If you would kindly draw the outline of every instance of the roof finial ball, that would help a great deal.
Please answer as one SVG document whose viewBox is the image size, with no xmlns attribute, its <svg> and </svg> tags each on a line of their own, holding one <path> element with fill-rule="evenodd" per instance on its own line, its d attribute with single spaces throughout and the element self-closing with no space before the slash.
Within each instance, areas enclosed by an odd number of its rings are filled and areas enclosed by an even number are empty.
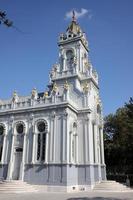
<svg viewBox="0 0 133 200">
<path fill-rule="evenodd" d="M 72 21 L 76 22 L 76 18 L 75 11 L 73 9 L 72 17 Z"/>
</svg>

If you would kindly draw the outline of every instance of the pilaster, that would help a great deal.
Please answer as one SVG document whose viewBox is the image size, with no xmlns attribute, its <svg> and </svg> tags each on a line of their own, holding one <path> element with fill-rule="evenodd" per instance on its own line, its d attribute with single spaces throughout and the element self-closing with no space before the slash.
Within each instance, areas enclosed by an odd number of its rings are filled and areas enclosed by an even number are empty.
<svg viewBox="0 0 133 200">
<path fill-rule="evenodd" d="M 62 156 L 62 161 L 65 162 L 66 162 L 67 158 L 67 143 L 66 145 L 67 137 L 67 117 L 68 115 L 66 111 L 63 113 L 63 121 L 62 119 L 63 125 L 63 133 L 62 131 L 63 137 L 62 136 L 63 142 L 62 140 L 63 143 L 62 148 L 64 148 L 60 150 L 63 151 Z"/>
<path fill-rule="evenodd" d="M 94 141 L 95 145 L 95 160 L 97 164 L 98 162 L 98 140 L 97 136 L 98 132 L 97 134 L 98 129 L 97 131 L 97 126 L 95 122 L 94 127 L 94 133 L 95 143 Z"/>
<path fill-rule="evenodd" d="M 11 147 L 10 160 L 8 165 L 8 169 L 7 178 L 9 180 L 12 178 L 13 164 L 14 148 L 15 137 L 14 132 L 14 123 L 13 125 L 14 121 L 14 117 L 11 117 L 10 120 L 9 124 L 11 131 L 11 140 L 12 138 Z"/>
<path fill-rule="evenodd" d="M 7 162 L 7 150 L 8 152 L 7 143 L 7 131 L 6 131 L 3 136 L 4 137 L 3 140 L 3 144 L 2 157 L 1 162 L 2 164 L 6 164 Z"/>
</svg>

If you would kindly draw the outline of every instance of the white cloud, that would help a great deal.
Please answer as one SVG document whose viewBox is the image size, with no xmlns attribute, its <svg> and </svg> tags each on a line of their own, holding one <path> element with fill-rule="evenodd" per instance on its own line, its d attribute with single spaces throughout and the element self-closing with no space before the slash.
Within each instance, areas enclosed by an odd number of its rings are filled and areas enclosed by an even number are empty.
<svg viewBox="0 0 133 200">
<path fill-rule="evenodd" d="M 92 14 L 91 10 L 88 10 L 84 8 L 81 8 L 81 11 L 74 10 L 75 11 L 75 15 L 77 19 L 85 16 L 86 14 L 90 20 L 92 18 Z M 73 15 L 73 10 L 72 10 L 68 11 L 65 15 L 66 20 L 67 19 L 71 19 Z"/>
</svg>

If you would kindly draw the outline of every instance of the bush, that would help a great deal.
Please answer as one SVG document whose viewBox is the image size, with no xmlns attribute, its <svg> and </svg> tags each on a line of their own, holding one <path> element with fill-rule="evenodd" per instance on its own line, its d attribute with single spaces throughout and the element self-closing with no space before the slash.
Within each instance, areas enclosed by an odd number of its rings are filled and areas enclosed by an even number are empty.
<svg viewBox="0 0 133 200">
<path fill-rule="evenodd" d="M 110 180 L 114 180 L 121 183 L 126 183 L 127 175 L 123 174 L 107 174 L 107 179 Z M 130 181 L 130 185 L 133 186 L 133 174 L 128 174 L 128 177 Z"/>
</svg>

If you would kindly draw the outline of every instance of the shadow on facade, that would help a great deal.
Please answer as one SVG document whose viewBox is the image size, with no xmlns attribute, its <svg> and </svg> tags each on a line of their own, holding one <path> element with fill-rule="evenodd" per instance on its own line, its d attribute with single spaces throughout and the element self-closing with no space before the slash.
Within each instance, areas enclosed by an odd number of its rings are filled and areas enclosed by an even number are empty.
<svg viewBox="0 0 133 200">
<path fill-rule="evenodd" d="M 127 200 L 125 199 L 121 199 L 110 197 L 89 197 L 91 198 L 85 197 L 79 197 L 75 198 L 70 198 L 66 200 Z"/>
</svg>

